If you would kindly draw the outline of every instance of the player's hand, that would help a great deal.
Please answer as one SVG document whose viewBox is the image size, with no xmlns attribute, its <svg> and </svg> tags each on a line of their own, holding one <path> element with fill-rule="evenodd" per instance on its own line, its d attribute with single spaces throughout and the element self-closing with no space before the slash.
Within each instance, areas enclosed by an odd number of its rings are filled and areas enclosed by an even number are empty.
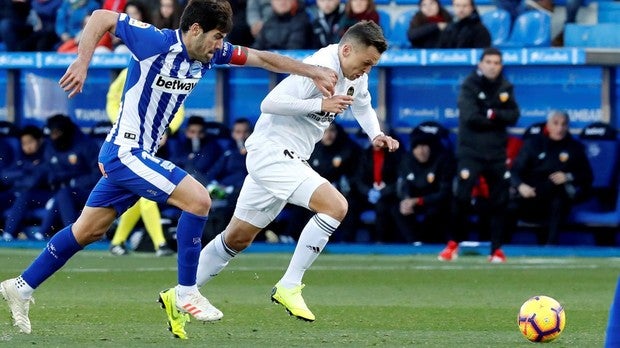
<svg viewBox="0 0 620 348">
<path fill-rule="evenodd" d="M 71 98 L 78 93 L 81 93 L 84 83 L 86 79 L 88 67 L 88 62 L 85 63 L 78 59 L 76 59 L 67 69 L 65 73 L 59 81 L 59 85 L 65 92 L 69 92 L 68 98 Z"/>
<path fill-rule="evenodd" d="M 336 95 L 331 97 L 325 98 L 322 101 L 321 111 L 337 114 L 341 114 L 352 104 L 354 99 L 352 96 L 344 95 Z"/>
<path fill-rule="evenodd" d="M 391 137 L 383 134 L 375 137 L 372 141 L 373 146 L 383 148 L 387 148 L 390 152 L 394 152 L 395 151 L 399 148 L 399 142 Z"/>
<path fill-rule="evenodd" d="M 337 74 L 334 70 L 327 68 L 319 66 L 315 66 L 315 71 L 313 79 L 314 83 L 320 91 L 325 97 L 330 97 L 334 95 L 335 91 L 335 87 L 338 80 Z"/>
</svg>

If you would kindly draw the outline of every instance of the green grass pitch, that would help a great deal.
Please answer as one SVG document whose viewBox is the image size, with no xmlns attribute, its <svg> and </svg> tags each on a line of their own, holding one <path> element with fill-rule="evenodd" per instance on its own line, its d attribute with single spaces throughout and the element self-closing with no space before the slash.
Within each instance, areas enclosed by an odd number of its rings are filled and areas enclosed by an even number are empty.
<svg viewBox="0 0 620 348">
<path fill-rule="evenodd" d="M 555 347 L 599 347 L 603 345 L 609 309 L 620 270 L 620 258 L 510 258 L 507 264 L 488 264 L 484 256 L 464 256 L 451 263 L 440 263 L 431 255 L 402 256 L 322 254 L 306 275 L 304 297 L 318 319 L 313 323 L 303 322 L 287 315 L 283 307 L 271 303 L 269 297 L 272 286 L 281 276 L 289 261 L 290 254 L 247 253 L 239 256 L 202 291 L 224 314 L 224 319 L 215 323 L 200 323 L 194 320 L 186 328 L 190 337 L 187 341 L 174 339 L 166 328 L 164 313 L 156 302 L 157 292 L 176 283 L 176 258 L 157 258 L 150 254 L 135 254 L 125 257 L 114 257 L 103 251 L 83 251 L 35 292 L 36 303 L 31 306 L 32 335 L 21 334 L 12 326 L 6 303 L 0 302 L 0 346 L 21 347 L 107 347 L 185 346 L 240 347 L 420 347 L 530 347 L 534 345 L 521 336 L 516 321 L 519 307 L 529 296 L 544 294 L 555 298 L 563 304 L 567 319 L 566 327 L 559 339 L 548 345 Z M 17 275 L 39 251 L 0 248 L 0 279 Z"/>
</svg>

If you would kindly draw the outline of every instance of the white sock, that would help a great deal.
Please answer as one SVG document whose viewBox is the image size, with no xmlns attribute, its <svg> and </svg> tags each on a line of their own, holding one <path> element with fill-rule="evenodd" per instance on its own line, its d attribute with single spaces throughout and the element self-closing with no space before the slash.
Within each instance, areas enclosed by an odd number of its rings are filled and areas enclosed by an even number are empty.
<svg viewBox="0 0 620 348">
<path fill-rule="evenodd" d="M 177 300 L 185 298 L 188 295 L 192 293 L 198 292 L 198 287 L 195 285 L 189 286 L 185 286 L 178 284 L 177 283 L 176 290 L 176 294 Z"/>
<path fill-rule="evenodd" d="M 225 268 L 231 259 L 239 253 L 232 249 L 225 244 L 224 238 L 224 234 L 220 233 L 209 242 L 201 251 L 197 271 L 197 283 L 198 287 L 201 287 L 214 277 L 218 275 L 224 267 Z"/>
<path fill-rule="evenodd" d="M 301 285 L 304 273 L 309 268 L 319 255 L 327 243 L 331 235 L 336 229 L 340 225 L 339 221 L 325 214 L 317 213 L 311 218 L 302 231 L 289 265 L 285 273 L 279 282 L 279 284 L 286 288 L 291 288 Z"/>
<path fill-rule="evenodd" d="M 29 299 L 31 298 L 34 291 L 34 289 L 23 279 L 21 275 L 15 279 L 16 288 L 22 299 Z"/>
</svg>

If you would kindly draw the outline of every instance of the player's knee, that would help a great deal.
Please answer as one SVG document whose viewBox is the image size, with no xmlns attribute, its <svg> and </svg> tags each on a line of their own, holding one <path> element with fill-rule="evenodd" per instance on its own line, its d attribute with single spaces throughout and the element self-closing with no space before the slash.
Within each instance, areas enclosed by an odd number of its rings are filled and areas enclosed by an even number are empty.
<svg viewBox="0 0 620 348">
<path fill-rule="evenodd" d="M 331 209 L 330 208 L 331 211 L 329 215 L 340 221 L 342 221 L 346 215 L 348 210 L 348 203 L 346 199 L 341 194 L 338 198 L 334 200 Z"/>
<path fill-rule="evenodd" d="M 187 211 L 195 215 L 202 216 L 207 216 L 211 207 L 212 202 L 208 193 L 205 189 L 205 194 L 201 195 L 197 195 L 196 198 L 191 201 L 191 206 Z"/>
<path fill-rule="evenodd" d="M 247 248 L 253 241 L 255 236 L 246 233 L 242 233 L 238 231 L 230 230 L 226 230 L 226 242 L 227 246 L 238 252 L 240 252 Z"/>
</svg>

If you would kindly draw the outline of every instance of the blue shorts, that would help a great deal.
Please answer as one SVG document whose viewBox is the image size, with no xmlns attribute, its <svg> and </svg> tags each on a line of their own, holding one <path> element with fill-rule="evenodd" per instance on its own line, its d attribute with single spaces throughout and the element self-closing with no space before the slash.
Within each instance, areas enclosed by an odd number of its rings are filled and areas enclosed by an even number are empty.
<svg viewBox="0 0 620 348">
<path fill-rule="evenodd" d="M 94 207 L 113 207 L 119 215 L 133 205 L 141 197 L 161 203 L 166 203 L 169 197 L 180 182 L 187 174 L 184 170 L 170 162 L 157 157 L 142 149 L 116 145 L 109 142 L 104 142 L 99 153 L 99 168 L 103 175 L 90 194 L 85 206 Z"/>
</svg>

